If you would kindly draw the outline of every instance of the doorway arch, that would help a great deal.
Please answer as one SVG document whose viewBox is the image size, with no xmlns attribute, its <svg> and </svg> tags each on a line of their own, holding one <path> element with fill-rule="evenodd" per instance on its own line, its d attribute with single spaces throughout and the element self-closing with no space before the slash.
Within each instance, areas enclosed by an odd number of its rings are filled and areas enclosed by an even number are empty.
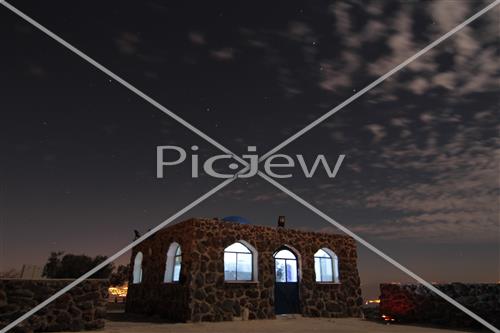
<svg viewBox="0 0 500 333">
<path fill-rule="evenodd" d="M 299 286 L 300 276 L 299 272 L 300 262 L 300 257 L 296 251 L 290 247 L 286 246 L 282 246 L 274 253 L 275 275 L 275 286 L 274 290 L 275 302 L 275 314 L 283 314 L 300 313 Z"/>
</svg>

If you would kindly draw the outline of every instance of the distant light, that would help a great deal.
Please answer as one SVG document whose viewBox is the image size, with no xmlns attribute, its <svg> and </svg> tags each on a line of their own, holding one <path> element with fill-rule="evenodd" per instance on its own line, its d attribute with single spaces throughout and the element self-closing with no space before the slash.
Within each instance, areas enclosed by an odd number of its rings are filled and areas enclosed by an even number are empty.
<svg viewBox="0 0 500 333">
<path fill-rule="evenodd" d="M 372 300 L 368 300 L 364 303 L 368 305 L 369 304 L 378 304 L 380 303 L 380 299 L 376 299 Z"/>
<path fill-rule="evenodd" d="M 111 287 L 108 288 L 108 291 L 109 295 L 120 297 L 126 297 L 127 295 L 128 290 L 128 286 L 126 285 L 123 286 Z"/>
<path fill-rule="evenodd" d="M 396 320 L 388 315 L 382 314 L 381 316 L 384 321 L 387 322 L 393 322 Z"/>
</svg>

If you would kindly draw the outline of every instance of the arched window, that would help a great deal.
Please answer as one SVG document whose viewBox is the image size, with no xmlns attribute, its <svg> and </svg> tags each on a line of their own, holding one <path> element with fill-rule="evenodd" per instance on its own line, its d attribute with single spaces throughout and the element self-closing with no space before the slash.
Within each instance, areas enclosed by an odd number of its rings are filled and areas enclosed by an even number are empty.
<svg viewBox="0 0 500 333">
<path fill-rule="evenodd" d="M 247 243 L 243 244 L 241 240 L 229 246 L 224 251 L 224 277 L 226 281 L 250 281 L 257 280 L 257 251 Z"/>
<path fill-rule="evenodd" d="M 275 266 L 276 282 L 293 283 L 298 281 L 297 272 L 297 258 L 292 252 L 287 249 L 283 249 L 279 251 L 274 255 L 275 261 Z"/>
<path fill-rule="evenodd" d="M 133 284 L 137 284 L 142 282 L 142 277 L 143 273 L 142 266 L 143 256 L 142 252 L 138 252 L 135 257 L 134 261 L 133 274 Z"/>
<path fill-rule="evenodd" d="M 164 278 L 164 282 L 168 283 L 169 282 L 179 282 L 180 276 L 182 258 L 182 254 L 180 244 L 173 242 L 169 247 L 167 254 L 165 273 Z"/>
<path fill-rule="evenodd" d="M 339 281 L 338 263 L 338 259 L 334 252 L 326 248 L 322 248 L 317 251 L 314 256 L 315 268 L 316 282 L 331 282 L 338 283 Z"/>
</svg>

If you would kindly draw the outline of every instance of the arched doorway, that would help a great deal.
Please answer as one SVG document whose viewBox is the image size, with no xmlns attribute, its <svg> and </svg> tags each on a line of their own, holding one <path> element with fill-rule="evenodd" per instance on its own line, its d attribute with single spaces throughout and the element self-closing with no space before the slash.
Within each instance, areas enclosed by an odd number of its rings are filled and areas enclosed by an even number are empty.
<svg viewBox="0 0 500 333">
<path fill-rule="evenodd" d="M 296 256 L 288 247 L 282 247 L 274 254 L 275 268 L 275 290 L 274 294 L 275 304 L 275 314 L 281 314 L 300 313 L 299 289 L 298 261 Z"/>
</svg>

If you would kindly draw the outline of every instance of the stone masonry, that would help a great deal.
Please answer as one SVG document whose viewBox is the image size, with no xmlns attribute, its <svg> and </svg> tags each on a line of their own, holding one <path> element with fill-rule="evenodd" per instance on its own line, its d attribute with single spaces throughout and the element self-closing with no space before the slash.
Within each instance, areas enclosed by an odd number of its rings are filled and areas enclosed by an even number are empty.
<svg viewBox="0 0 500 333">
<path fill-rule="evenodd" d="M 423 286 L 416 284 L 380 284 L 381 296 L 380 313 L 391 316 L 400 322 L 419 323 L 461 328 L 481 327 L 481 325 L 469 316 Z M 436 287 L 496 327 L 500 327 L 500 284 L 476 284 L 450 283 L 448 284 L 435 284 Z"/>
<path fill-rule="evenodd" d="M 86 280 L 63 295 L 20 324 L 13 332 L 72 331 L 91 330 L 103 328 L 105 324 L 106 309 L 108 290 L 108 280 L 99 280 Z M 0 279 L 0 328 L 5 326 L 70 283 L 73 280 L 59 279 L 43 279 L 35 280 L 13 279 Z"/>
<path fill-rule="evenodd" d="M 273 254 L 283 245 L 289 246 L 298 255 L 299 275 L 299 295 L 301 314 L 310 317 L 333 317 L 360 316 L 362 301 L 357 265 L 356 242 L 349 236 L 308 232 L 283 228 L 276 228 L 227 222 L 217 219 L 191 219 L 163 229 L 134 248 L 132 253 L 131 268 L 137 251 L 143 252 L 143 281 L 139 284 L 130 284 L 127 297 L 126 312 L 157 316 L 167 321 L 216 321 L 229 320 L 241 316 L 244 308 L 248 309 L 249 319 L 275 318 L 274 301 L 275 268 Z M 258 281 L 246 282 L 225 282 L 223 254 L 226 247 L 240 240 L 247 242 L 258 251 Z M 314 252 L 323 247 L 333 250 L 338 257 L 339 263 L 340 283 L 315 283 L 314 264 Z M 182 265 L 179 283 L 163 283 L 168 246 L 173 242 L 179 243 L 182 250 Z"/>
</svg>

